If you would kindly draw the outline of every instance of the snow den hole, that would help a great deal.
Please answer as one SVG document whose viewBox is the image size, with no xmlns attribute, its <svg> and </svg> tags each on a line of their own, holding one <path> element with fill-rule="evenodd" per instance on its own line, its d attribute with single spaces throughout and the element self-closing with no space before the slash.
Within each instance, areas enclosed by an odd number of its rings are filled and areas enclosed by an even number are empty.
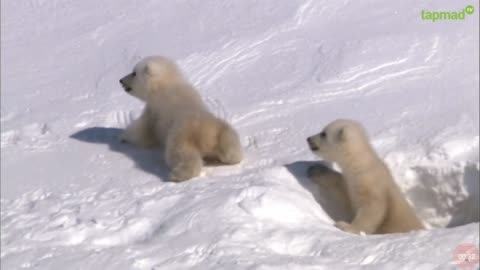
<svg viewBox="0 0 480 270">
<path fill-rule="evenodd" d="M 420 166 L 412 167 L 401 173 L 405 174 L 400 179 L 404 180 L 401 184 L 402 188 L 406 193 L 407 198 L 411 202 L 420 218 L 428 225 L 432 227 L 453 227 L 475 222 L 479 222 L 480 217 L 479 181 L 480 183 L 479 165 L 468 163 L 466 164 L 442 167 L 434 166 Z"/>
</svg>

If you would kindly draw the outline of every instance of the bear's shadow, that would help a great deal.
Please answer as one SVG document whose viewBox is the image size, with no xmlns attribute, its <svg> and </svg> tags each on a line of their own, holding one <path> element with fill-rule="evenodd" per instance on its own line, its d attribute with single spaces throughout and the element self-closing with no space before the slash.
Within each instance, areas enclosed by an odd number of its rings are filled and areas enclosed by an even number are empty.
<svg viewBox="0 0 480 270">
<path fill-rule="evenodd" d="M 310 192 L 325 212 L 334 222 L 340 220 L 348 222 L 352 220 L 353 216 L 352 209 L 342 206 L 342 203 L 339 202 L 337 197 L 333 196 L 330 192 L 318 184 L 309 179 L 307 172 L 308 168 L 314 165 L 322 164 L 330 168 L 329 164 L 318 161 L 299 161 L 284 165 L 289 172 L 296 178 L 300 185 Z"/>
<path fill-rule="evenodd" d="M 162 158 L 163 149 L 157 148 L 147 149 L 127 143 L 120 142 L 119 138 L 123 130 L 118 128 L 92 127 L 77 132 L 69 136 L 72 138 L 84 142 L 96 144 L 104 144 L 108 145 L 110 150 L 123 154 L 131 159 L 135 162 L 136 167 L 146 172 L 159 177 L 160 179 L 164 180 L 168 179 L 169 170 Z"/>
</svg>

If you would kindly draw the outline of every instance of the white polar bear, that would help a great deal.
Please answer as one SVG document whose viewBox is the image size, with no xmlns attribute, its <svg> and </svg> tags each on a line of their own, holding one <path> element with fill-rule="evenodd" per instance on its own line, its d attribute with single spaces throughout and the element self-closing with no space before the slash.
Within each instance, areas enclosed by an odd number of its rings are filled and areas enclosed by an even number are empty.
<svg viewBox="0 0 480 270">
<path fill-rule="evenodd" d="M 235 164 L 241 162 L 243 153 L 237 132 L 226 122 L 216 117 L 209 111 L 192 85 L 185 79 L 175 63 L 164 57 L 158 56 L 152 56 L 144 59 L 135 66 L 133 72 L 120 79 L 120 83 L 127 92 L 145 102 L 145 107 L 141 116 L 126 128 L 121 138 L 124 141 L 146 147 L 157 145 L 163 146 L 165 150 L 165 160 L 170 169 L 170 180 L 175 182 L 184 181 L 199 175 L 203 164 L 203 160 L 214 160 L 226 164 Z"/>
<path fill-rule="evenodd" d="M 354 217 L 351 223 L 340 221 L 336 222 L 335 226 L 345 231 L 358 234 L 362 232 L 367 234 L 405 232 L 422 229 L 424 227 L 394 181 L 392 176 L 387 166 L 378 156 L 369 141 L 367 134 L 359 123 L 351 120 L 336 120 L 326 126 L 322 132 L 306 139 L 312 151 L 326 160 L 337 163 L 341 169 L 342 174 L 320 165 L 315 165 L 309 168 L 308 175 L 313 180 L 324 186 L 328 186 L 329 190 L 335 190 L 340 200 L 350 205 Z"/>
</svg>

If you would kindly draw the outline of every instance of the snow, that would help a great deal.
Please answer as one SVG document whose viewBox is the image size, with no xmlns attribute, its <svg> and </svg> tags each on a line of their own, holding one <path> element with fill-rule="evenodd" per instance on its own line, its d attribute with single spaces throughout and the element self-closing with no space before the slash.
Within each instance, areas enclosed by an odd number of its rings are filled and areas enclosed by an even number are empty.
<svg viewBox="0 0 480 270">
<path fill-rule="evenodd" d="M 222 1 L 218 0 L 186 1 L 112 1 L 4 0 L 1 11 L 1 90 L 1 269 L 444 269 L 454 269 L 454 250 L 461 244 L 479 244 L 479 65 L 478 4 L 463 0 L 393 1 L 368 0 L 360 1 L 308 0 L 282 1 Z M 237 166 L 207 167 L 201 177 L 180 184 L 165 182 L 167 170 L 158 150 L 144 150 L 117 142 L 120 131 L 142 111 L 141 103 L 124 93 L 117 81 L 142 57 L 157 54 L 166 55 L 176 60 L 215 114 L 230 121 L 239 131 L 246 154 L 246 160 Z M 306 168 L 317 161 L 308 149 L 305 139 L 336 118 L 353 118 L 363 123 L 371 135 L 373 144 L 392 170 L 397 182 L 430 230 L 401 234 L 358 236 L 339 231 L 332 224 L 343 212 L 316 186 L 306 178 Z M 420 11 L 458 11 L 472 3 L 476 12 L 461 21 L 421 21 Z"/>
</svg>

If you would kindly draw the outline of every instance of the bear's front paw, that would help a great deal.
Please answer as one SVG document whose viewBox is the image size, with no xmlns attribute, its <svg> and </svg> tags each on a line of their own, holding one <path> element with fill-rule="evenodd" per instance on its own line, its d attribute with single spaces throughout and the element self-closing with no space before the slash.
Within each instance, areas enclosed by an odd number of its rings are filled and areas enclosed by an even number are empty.
<svg viewBox="0 0 480 270">
<path fill-rule="evenodd" d="M 307 170 L 307 176 L 310 178 L 317 177 L 332 171 L 329 167 L 323 164 L 317 164 L 310 166 Z"/>
<path fill-rule="evenodd" d="M 335 227 L 336 227 L 346 232 L 352 233 L 355 234 L 361 234 L 359 233 L 361 232 L 356 229 L 350 224 L 346 222 L 342 221 L 339 221 L 335 223 Z"/>
<path fill-rule="evenodd" d="M 118 139 L 120 143 L 129 143 L 128 137 L 126 133 L 124 131 L 119 137 Z"/>
</svg>

